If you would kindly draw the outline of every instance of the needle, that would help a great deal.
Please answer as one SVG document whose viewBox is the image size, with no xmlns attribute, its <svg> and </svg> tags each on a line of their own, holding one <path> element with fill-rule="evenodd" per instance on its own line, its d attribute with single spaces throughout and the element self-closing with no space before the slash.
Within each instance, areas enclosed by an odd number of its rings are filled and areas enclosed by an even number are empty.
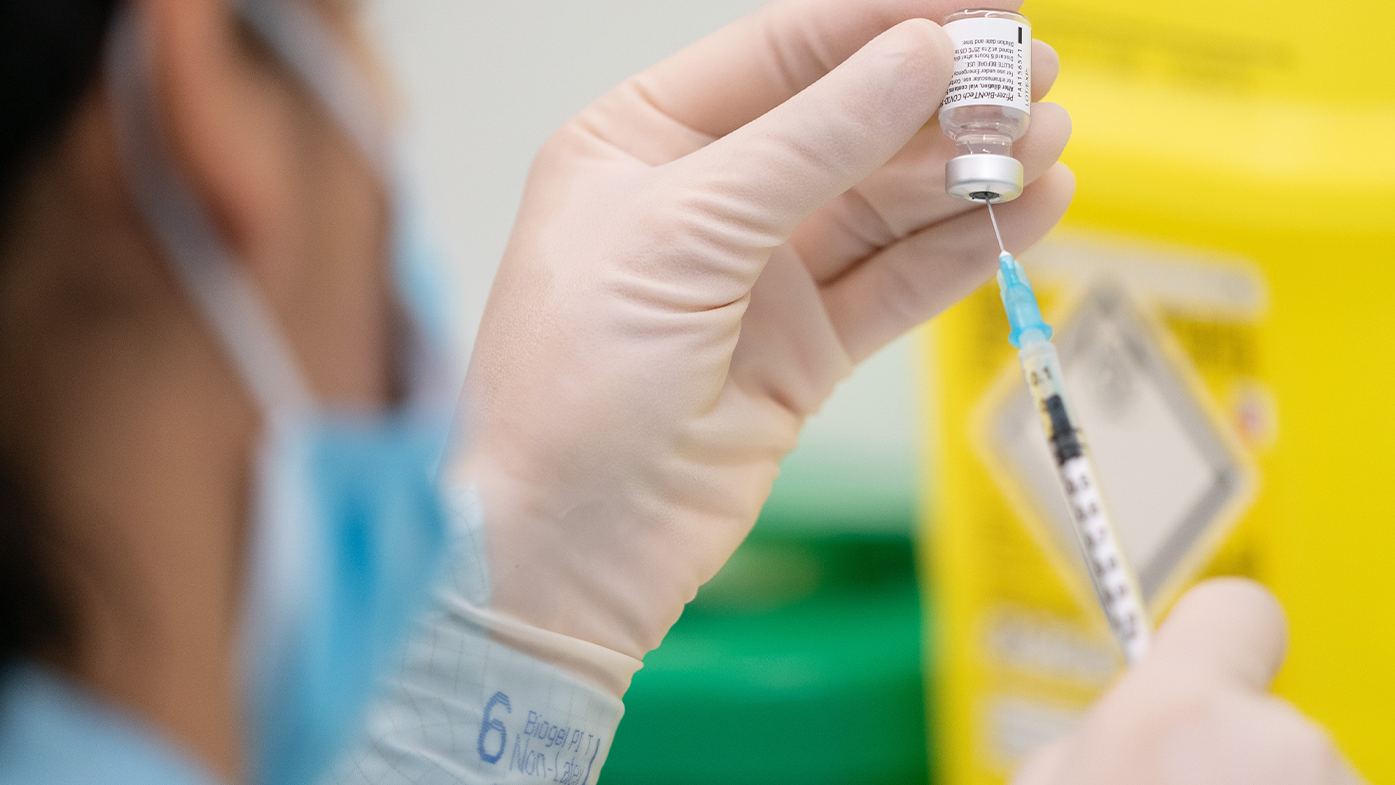
<svg viewBox="0 0 1395 785">
<path fill-rule="evenodd" d="M 1007 253 L 1005 248 L 993 210 L 991 201 L 985 201 L 996 238 L 1000 247 L 1000 251 L 1005 254 Z"/>
</svg>

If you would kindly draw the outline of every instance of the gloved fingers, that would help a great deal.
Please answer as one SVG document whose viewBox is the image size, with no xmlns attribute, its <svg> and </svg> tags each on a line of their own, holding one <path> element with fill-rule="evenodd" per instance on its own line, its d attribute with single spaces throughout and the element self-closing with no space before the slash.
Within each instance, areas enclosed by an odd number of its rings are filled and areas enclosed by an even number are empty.
<svg viewBox="0 0 1395 785">
<path fill-rule="evenodd" d="M 654 85 L 655 73 L 667 71 L 668 61 L 623 83 L 589 106 L 574 122 L 605 144 L 638 161 L 653 166 L 661 165 L 703 148 L 717 137 L 737 128 L 730 119 L 691 117 L 691 111 L 679 112 L 681 119 L 668 113 L 668 102 L 661 100 L 662 91 Z M 1059 60 L 1054 50 L 1043 42 L 1033 41 L 1032 97 L 1034 101 L 1040 100 L 1051 88 L 1059 71 Z M 848 55 L 840 53 L 837 58 L 811 50 L 801 58 L 807 63 L 800 70 L 817 77 L 825 73 Z M 723 113 L 733 105 L 724 99 L 735 89 L 735 85 L 723 85 L 718 106 Z M 722 31 L 714 36 L 713 48 L 727 36 L 736 35 L 738 31 Z M 837 6 L 839 12 L 851 8 L 851 4 L 844 3 Z M 720 129 L 720 134 L 704 131 L 699 128 Z M 707 48 L 709 41 L 704 41 L 693 48 Z M 772 95 L 793 95 L 789 92 L 772 91 Z M 760 13 L 773 12 L 780 6 L 772 6 Z M 791 79 L 791 83 L 805 84 L 803 79 Z M 686 51 L 676 57 L 687 57 Z M 840 39 L 845 42 L 858 37 Z"/>
<path fill-rule="evenodd" d="M 822 283 L 830 281 L 883 248 L 950 217 L 982 207 L 950 196 L 945 191 L 945 163 L 957 153 L 954 143 L 933 122 L 921 129 L 886 165 L 820 209 L 796 230 L 791 240 L 815 278 Z M 1024 166 L 1024 180 L 1030 184 L 1057 161 L 1070 137 L 1071 121 L 1064 108 L 1052 103 L 1034 104 L 1032 122 L 1027 133 L 1013 148 Z"/>
<path fill-rule="evenodd" d="M 1052 743 L 1032 754 L 1013 776 L 1010 785 L 1062 785 L 1070 751 L 1069 737 Z"/>
<path fill-rule="evenodd" d="M 1178 601 L 1157 634 L 1152 649 L 1139 667 L 1165 667 L 1185 672 L 1191 678 L 1213 677 L 1255 692 L 1267 691 L 1286 654 L 1287 629 L 1283 610 L 1271 593 L 1256 582 L 1238 578 L 1220 578 L 1201 583 Z"/>
<path fill-rule="evenodd" d="M 1215 697 L 1206 710 L 1174 714 L 1172 722 L 1148 729 L 1157 735 L 1155 757 L 1158 770 L 1153 780 L 1169 785 L 1354 785 L 1361 782 L 1328 733 L 1283 700 L 1267 696 L 1242 695 L 1233 698 Z M 1080 747 L 1088 753 L 1088 743 Z"/>
<path fill-rule="evenodd" d="M 887 30 L 817 82 L 764 115 L 689 156 L 667 165 L 653 185 L 661 203 L 658 209 L 679 213 L 698 247 L 710 248 L 723 276 L 739 284 L 734 290 L 712 285 L 704 293 L 726 304 L 745 296 L 772 249 L 786 242 L 793 230 L 813 212 L 884 164 L 927 122 L 942 99 L 953 65 L 948 38 L 936 24 L 915 18 Z"/>
<path fill-rule="evenodd" d="M 1282 659 L 1285 639 L 1283 612 L 1271 594 L 1253 581 L 1230 578 L 1204 582 L 1182 598 L 1156 636 L 1152 650 L 1091 710 L 1079 727 L 1061 744 L 1033 758 L 1014 781 L 1016 785 L 1100 785 L 1131 781 L 1156 785 L 1359 785 L 1360 781 L 1327 733 L 1286 702 L 1263 693 Z"/>
<path fill-rule="evenodd" d="M 806 417 L 817 411 L 832 392 L 835 385 L 851 373 L 852 364 L 841 348 L 841 342 L 822 304 L 819 288 L 792 249 L 784 245 L 774 251 L 752 290 L 752 296 L 743 320 L 741 333 L 730 363 L 729 379 L 742 389 L 780 402 L 782 406 L 801 417 Z"/>
<path fill-rule="evenodd" d="M 1032 43 L 1031 82 L 1031 101 L 1035 103 L 1044 100 L 1058 77 L 1060 66 L 1059 56 L 1055 49 L 1043 41 L 1034 39 Z"/>
<path fill-rule="evenodd" d="M 884 249 L 824 288 L 824 303 L 847 352 L 854 362 L 860 362 L 885 344 L 963 298 L 990 277 L 997 268 L 998 247 L 985 207 L 979 206 L 920 231 Z M 1019 251 L 1037 242 L 1060 220 L 1074 191 L 1074 176 L 1063 164 L 1056 164 L 1027 188 L 1019 199 L 995 208 L 1008 250 Z"/>
<path fill-rule="evenodd" d="M 921 18 L 937 21 L 963 6 L 961 0 L 785 0 L 775 2 L 684 49 L 634 78 L 637 87 L 660 111 L 701 134 L 720 138 L 778 106 L 822 77 L 883 32 L 907 20 Z M 985 7 L 1017 9 L 1019 0 L 980 3 Z"/>
<path fill-rule="evenodd" d="M 1152 785 L 1359 785 L 1363 784 L 1327 733 L 1282 700 L 1211 688 L 1205 700 L 1180 710 L 1177 706 L 1139 704 L 1135 702 L 1114 707 L 1112 715 L 1092 717 L 1066 737 L 1034 753 L 1013 776 L 1012 785 L 1105 785 L 1115 783 L 1148 783 Z M 1174 693 L 1154 693 L 1154 698 Z"/>
</svg>

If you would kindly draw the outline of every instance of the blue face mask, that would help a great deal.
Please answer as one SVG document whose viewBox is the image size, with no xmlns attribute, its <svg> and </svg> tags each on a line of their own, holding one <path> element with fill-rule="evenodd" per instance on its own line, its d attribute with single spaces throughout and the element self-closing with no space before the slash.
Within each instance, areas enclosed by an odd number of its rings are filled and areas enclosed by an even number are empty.
<svg viewBox="0 0 1395 785">
<path fill-rule="evenodd" d="M 444 544 L 445 518 L 435 479 L 449 430 L 454 376 L 447 370 L 448 342 L 439 273 L 403 193 L 386 128 L 349 59 L 310 8 L 294 0 L 255 0 L 241 4 L 240 12 L 316 96 L 387 182 L 394 196 L 394 265 L 410 334 L 403 352 L 411 389 L 406 404 L 393 411 L 373 413 L 333 412 L 316 403 L 273 317 L 173 165 L 155 118 L 151 70 L 136 19 L 128 9 L 115 22 L 107 54 L 111 100 L 126 177 L 178 278 L 221 342 L 265 416 L 257 459 L 244 623 L 243 680 L 254 777 L 262 785 L 304 785 L 317 779 L 359 730 L 365 706 L 383 675 L 394 664 L 414 614 L 426 602 Z"/>
</svg>

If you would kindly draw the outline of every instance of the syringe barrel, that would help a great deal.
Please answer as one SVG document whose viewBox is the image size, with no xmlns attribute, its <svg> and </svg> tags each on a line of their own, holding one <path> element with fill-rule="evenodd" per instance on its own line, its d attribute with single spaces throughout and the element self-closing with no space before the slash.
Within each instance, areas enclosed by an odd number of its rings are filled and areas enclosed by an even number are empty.
<svg viewBox="0 0 1395 785">
<path fill-rule="evenodd" d="M 1151 631 L 1142 595 L 1130 563 L 1124 553 L 1101 491 L 1095 466 L 1067 395 L 1058 357 L 1054 347 L 1048 340 L 1036 339 L 1025 343 L 1019 353 L 1021 365 L 1051 448 L 1051 455 L 1071 516 L 1074 531 L 1094 588 L 1112 631 L 1128 663 L 1135 663 L 1148 649 Z"/>
</svg>

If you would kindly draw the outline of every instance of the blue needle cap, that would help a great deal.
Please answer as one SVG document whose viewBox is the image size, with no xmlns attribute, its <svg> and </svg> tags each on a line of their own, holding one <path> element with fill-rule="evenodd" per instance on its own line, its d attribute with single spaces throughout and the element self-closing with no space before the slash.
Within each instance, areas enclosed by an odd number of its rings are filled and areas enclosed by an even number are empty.
<svg viewBox="0 0 1395 785">
<path fill-rule="evenodd" d="M 1053 333 L 1051 326 L 1044 322 L 1032 287 L 1021 264 L 1005 251 L 999 257 L 1000 269 L 997 276 L 1001 297 L 1011 328 L 1009 340 L 1014 347 L 1022 348 L 1023 344 L 1049 340 Z"/>
</svg>

